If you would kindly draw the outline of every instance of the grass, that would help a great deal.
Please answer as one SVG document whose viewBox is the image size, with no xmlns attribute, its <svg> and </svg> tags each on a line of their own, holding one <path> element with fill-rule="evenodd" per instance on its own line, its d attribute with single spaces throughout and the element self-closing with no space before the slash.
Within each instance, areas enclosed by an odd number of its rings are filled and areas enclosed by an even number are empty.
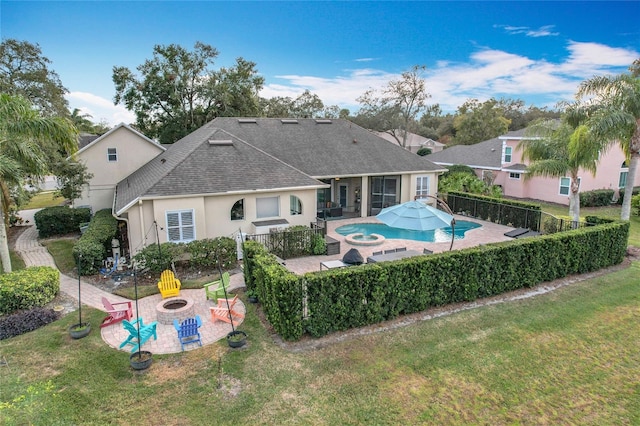
<svg viewBox="0 0 640 426">
<path fill-rule="evenodd" d="M 588 215 L 593 215 L 611 218 L 620 220 L 621 206 L 617 205 L 612 205 L 607 207 L 593 207 L 589 208 L 585 207 L 580 208 L 580 216 L 583 218 Z M 631 227 L 629 237 L 629 244 L 640 248 L 640 216 L 634 215 L 632 214 L 630 218 Z M 549 213 L 555 216 L 569 216 L 569 211 L 568 206 L 549 203 L 540 203 L 544 212 Z"/>
<path fill-rule="evenodd" d="M 48 207 L 58 206 L 63 204 L 65 200 L 64 197 L 58 196 L 55 195 L 55 191 L 42 191 L 37 194 L 33 196 L 27 205 L 21 207 L 21 210 L 36 209 Z"/>
<path fill-rule="evenodd" d="M 631 267 L 570 285 L 542 296 L 464 311 L 396 329 L 342 340 L 313 351 L 301 352 L 281 348 L 258 319 L 255 305 L 247 303 L 247 316 L 241 327 L 249 336 L 245 348 L 231 351 L 224 341 L 180 354 L 155 355 L 152 367 L 141 373 L 129 369 L 128 354 L 105 346 L 96 327 L 87 338 L 72 341 L 66 329 L 78 319 L 73 313 L 37 331 L 0 342 L 0 354 L 9 364 L 0 368 L 0 418 L 4 424 L 156 424 L 175 425 L 316 424 L 320 425 L 399 424 L 640 424 L 640 351 L 640 296 L 637 283 L 640 262 L 633 262 Z M 82 317 L 97 326 L 105 314 L 86 307 Z M 62 242 L 54 257 L 69 255 L 70 247 Z M 640 228 L 638 217 L 632 218 L 632 234 Z"/>
<path fill-rule="evenodd" d="M 9 363 L 0 376 L 0 416 L 8 424 L 164 424 L 169 425 L 230 424 L 380 424 L 638 424 L 640 420 L 640 353 L 637 349 L 640 332 L 640 296 L 636 289 L 640 262 L 629 268 L 574 284 L 535 298 L 478 308 L 389 331 L 354 338 L 308 352 L 289 351 L 278 346 L 257 318 L 255 305 L 247 304 L 248 314 L 241 328 L 249 335 L 247 347 L 231 351 L 223 341 L 185 353 L 155 356 L 153 366 L 141 374 L 129 368 L 128 354 L 105 346 L 96 329 L 86 338 L 75 341 L 69 338 L 66 328 L 78 319 L 72 314 L 44 328 L 3 342 L 0 351 Z M 104 314 L 87 308 L 82 315 L 97 325 Z"/>
</svg>

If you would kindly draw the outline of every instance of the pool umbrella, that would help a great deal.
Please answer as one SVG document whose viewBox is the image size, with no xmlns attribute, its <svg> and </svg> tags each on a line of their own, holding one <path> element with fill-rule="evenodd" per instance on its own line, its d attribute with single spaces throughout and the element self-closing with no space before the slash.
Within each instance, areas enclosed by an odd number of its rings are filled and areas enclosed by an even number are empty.
<svg viewBox="0 0 640 426">
<path fill-rule="evenodd" d="M 454 227 L 455 223 L 453 215 L 440 210 L 416 200 L 415 200 L 382 209 L 376 218 L 388 226 L 397 228 L 421 231 L 429 231 L 447 227 Z M 453 245 L 453 235 L 451 246 Z"/>
</svg>

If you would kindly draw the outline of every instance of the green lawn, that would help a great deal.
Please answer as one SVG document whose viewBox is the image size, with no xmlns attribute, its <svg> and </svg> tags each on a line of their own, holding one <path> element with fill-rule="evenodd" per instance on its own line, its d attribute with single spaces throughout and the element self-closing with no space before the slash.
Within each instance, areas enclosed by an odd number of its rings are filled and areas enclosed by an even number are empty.
<svg viewBox="0 0 640 426">
<path fill-rule="evenodd" d="M 70 340 L 66 328 L 77 321 L 77 311 L 44 328 L 0 342 L 0 361 L 5 358 L 9 366 L 0 366 L 0 424 L 148 424 L 183 425 L 316 424 L 320 425 L 473 424 L 640 424 L 640 324 L 639 261 L 630 267 L 571 284 L 549 294 L 469 310 L 381 332 L 342 339 L 314 350 L 298 351 L 281 347 L 258 319 L 255 305 L 247 304 L 247 317 L 240 329 L 250 334 L 247 347 L 231 351 L 224 341 L 185 353 L 154 356 L 154 364 L 142 374 L 129 369 L 128 354 L 105 346 L 97 326 L 105 314 L 87 307 L 81 313 L 96 327 L 86 339 Z M 70 246 L 63 240 L 57 245 L 48 245 L 62 268 L 74 268 L 57 259 L 70 253 Z M 632 233 L 638 246 L 638 217 L 632 218 Z"/>
<path fill-rule="evenodd" d="M 27 205 L 21 207 L 21 210 L 25 210 L 42 208 L 49 207 L 58 206 L 63 204 L 65 200 L 63 197 L 57 196 L 55 195 L 55 191 L 42 191 L 32 197 L 32 198 Z"/>
<path fill-rule="evenodd" d="M 150 424 L 181 425 L 318 424 L 322 425 L 363 424 L 395 425 L 400 424 L 638 424 L 640 420 L 640 350 L 640 295 L 636 289 L 640 265 L 637 261 L 632 267 L 559 289 L 552 293 L 523 300 L 474 309 L 390 330 L 334 343 L 312 351 L 298 352 L 281 348 L 257 319 L 255 305 L 248 304 L 247 320 L 240 328 L 250 334 L 247 348 L 233 351 L 221 342 L 186 353 L 155 356 L 153 366 L 141 374 L 130 369 L 127 354 L 105 346 L 96 327 L 87 339 L 71 340 L 65 329 L 78 319 L 74 313 L 42 329 L 0 343 L 0 352 L 10 365 L 0 368 L 0 416 L 6 424 Z M 104 314 L 88 308 L 82 312 L 96 326 Z"/>
</svg>

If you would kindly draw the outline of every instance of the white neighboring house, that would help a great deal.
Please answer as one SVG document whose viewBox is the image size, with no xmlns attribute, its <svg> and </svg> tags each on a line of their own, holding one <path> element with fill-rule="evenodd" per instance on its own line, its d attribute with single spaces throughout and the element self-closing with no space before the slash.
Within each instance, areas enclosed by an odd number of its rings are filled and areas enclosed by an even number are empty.
<svg viewBox="0 0 640 426">
<path fill-rule="evenodd" d="M 432 154 L 433 153 L 441 151 L 446 147 L 446 145 L 428 138 L 409 132 L 407 134 L 407 150 L 413 153 L 417 153 L 420 148 L 429 148 Z M 373 133 L 382 138 L 397 145 L 401 146 L 393 135 L 387 132 L 374 132 Z M 394 132 L 402 142 L 403 131 L 398 129 Z"/>
<path fill-rule="evenodd" d="M 83 189 L 81 197 L 74 201 L 74 206 L 90 206 L 94 212 L 103 209 L 113 207 L 116 184 L 136 170 L 166 150 L 163 146 L 145 136 L 136 130 L 125 124 L 121 123 L 103 135 L 92 140 L 85 146 L 81 146 L 74 158 L 85 165 L 93 177 Z"/>
</svg>

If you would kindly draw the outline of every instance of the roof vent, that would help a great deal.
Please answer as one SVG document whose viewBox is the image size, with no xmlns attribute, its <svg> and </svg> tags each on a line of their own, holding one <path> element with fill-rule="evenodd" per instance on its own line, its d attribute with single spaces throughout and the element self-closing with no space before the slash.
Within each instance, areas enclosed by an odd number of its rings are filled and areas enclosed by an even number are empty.
<svg viewBox="0 0 640 426">
<path fill-rule="evenodd" d="M 284 124 L 298 124 L 298 120 L 296 119 L 281 119 L 281 123 Z"/>
<path fill-rule="evenodd" d="M 219 140 L 209 139 L 208 143 L 210 144 L 208 145 L 221 146 L 231 146 L 233 145 L 233 141 L 231 140 Z"/>
<path fill-rule="evenodd" d="M 245 123 L 257 123 L 257 120 L 254 118 L 239 118 L 238 121 L 238 123 L 242 124 Z"/>
<path fill-rule="evenodd" d="M 328 119 L 317 119 L 315 120 L 316 124 L 332 124 L 332 120 Z"/>
</svg>

